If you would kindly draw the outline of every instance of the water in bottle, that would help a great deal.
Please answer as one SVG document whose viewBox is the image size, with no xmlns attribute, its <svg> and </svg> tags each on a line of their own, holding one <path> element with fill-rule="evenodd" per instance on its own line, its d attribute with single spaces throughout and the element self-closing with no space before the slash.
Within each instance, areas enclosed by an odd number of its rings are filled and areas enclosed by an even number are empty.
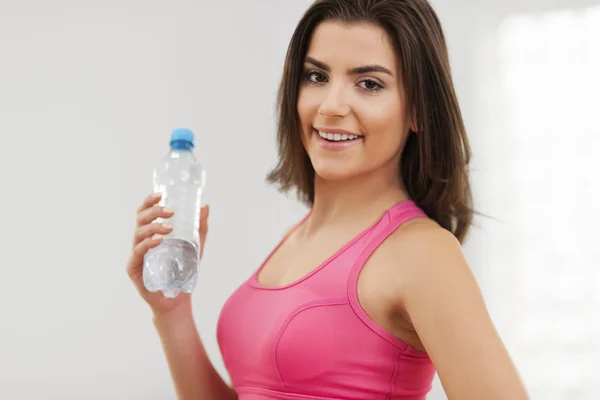
<svg viewBox="0 0 600 400">
<path fill-rule="evenodd" d="M 162 291 L 165 297 L 172 298 L 176 297 L 180 292 L 191 293 L 196 285 L 199 260 L 200 239 L 199 234 L 199 224 L 202 193 L 205 182 L 205 172 L 193 153 L 194 145 L 194 133 L 187 129 L 177 129 L 172 132 L 170 140 L 170 151 L 154 169 L 153 179 L 154 191 L 163 194 L 159 205 L 173 209 L 176 213 L 169 219 L 158 218 L 156 223 L 168 223 L 174 227 L 171 233 L 165 235 L 160 245 L 148 251 L 144 257 L 143 279 L 145 287 L 151 292 Z"/>
</svg>

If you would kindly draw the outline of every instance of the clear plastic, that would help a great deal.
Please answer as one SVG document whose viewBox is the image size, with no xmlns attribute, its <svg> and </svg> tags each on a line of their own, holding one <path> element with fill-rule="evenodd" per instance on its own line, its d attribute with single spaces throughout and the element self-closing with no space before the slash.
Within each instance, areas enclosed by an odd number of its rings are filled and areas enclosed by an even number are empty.
<svg viewBox="0 0 600 400">
<path fill-rule="evenodd" d="M 162 291 L 166 298 L 175 298 L 180 292 L 191 293 L 196 286 L 198 266 L 200 259 L 200 244 L 199 229 L 200 211 L 202 203 L 202 194 L 205 182 L 205 171 L 194 155 L 191 146 L 174 145 L 166 156 L 155 168 L 153 177 L 154 191 L 163 194 L 159 205 L 173 209 L 176 213 L 169 219 L 158 218 L 157 223 L 167 223 L 174 226 L 173 231 L 164 237 L 160 245 L 148 251 L 144 257 L 143 279 L 146 289 L 152 292 Z"/>
</svg>

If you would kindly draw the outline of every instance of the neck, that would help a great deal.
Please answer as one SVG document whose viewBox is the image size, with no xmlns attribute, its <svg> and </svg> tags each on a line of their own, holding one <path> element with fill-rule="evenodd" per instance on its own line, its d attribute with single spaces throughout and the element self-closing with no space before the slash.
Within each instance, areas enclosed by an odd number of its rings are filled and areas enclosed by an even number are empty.
<svg viewBox="0 0 600 400">
<path fill-rule="evenodd" d="M 363 224 L 378 218 L 388 209 L 400 201 L 410 199 L 396 170 L 386 174 L 379 170 L 372 173 L 361 175 L 348 180 L 338 181 L 325 180 L 317 176 L 315 180 L 315 196 L 310 218 L 306 225 L 305 233 L 309 234 L 316 231 L 322 226 L 331 224 L 349 226 L 349 224 Z"/>
</svg>

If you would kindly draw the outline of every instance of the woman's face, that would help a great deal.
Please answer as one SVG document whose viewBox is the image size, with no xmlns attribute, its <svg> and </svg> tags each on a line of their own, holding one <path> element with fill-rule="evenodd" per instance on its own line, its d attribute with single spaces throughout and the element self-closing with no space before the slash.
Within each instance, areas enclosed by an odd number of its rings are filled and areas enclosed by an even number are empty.
<svg viewBox="0 0 600 400">
<path fill-rule="evenodd" d="M 332 21 L 327 21 L 320 24 L 314 31 L 304 63 L 304 70 L 298 98 L 298 111 L 302 127 L 302 141 L 318 177 L 327 180 L 343 180 L 366 174 L 393 172 L 397 174 L 399 160 L 411 122 L 407 114 L 403 85 L 393 47 L 386 32 L 379 27 L 369 24 L 355 24 L 349 25 Z"/>
</svg>

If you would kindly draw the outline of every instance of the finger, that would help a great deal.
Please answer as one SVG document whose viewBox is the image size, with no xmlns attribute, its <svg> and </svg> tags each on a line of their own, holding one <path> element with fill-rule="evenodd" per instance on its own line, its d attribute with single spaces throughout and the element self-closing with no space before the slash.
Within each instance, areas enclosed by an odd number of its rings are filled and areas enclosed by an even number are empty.
<svg viewBox="0 0 600 400">
<path fill-rule="evenodd" d="M 200 222 L 199 226 L 200 244 L 200 256 L 203 255 L 206 239 L 208 229 L 208 225 L 209 205 L 205 205 L 201 210 Z"/>
<path fill-rule="evenodd" d="M 202 239 L 204 239 L 206 233 L 208 228 L 209 207 L 210 206 L 206 205 L 202 207 L 201 211 L 199 228 L 199 232 L 201 236 Z"/>
<path fill-rule="evenodd" d="M 210 210 L 208 204 L 204 204 L 200 209 L 200 223 L 202 224 L 203 221 L 206 221 L 207 218 Z"/>
<path fill-rule="evenodd" d="M 137 211 L 139 213 L 153 206 L 159 202 L 163 194 L 159 193 L 153 193 L 146 197 L 144 201 L 140 206 Z"/>
<path fill-rule="evenodd" d="M 144 225 L 136 229 L 134 236 L 134 246 L 155 234 L 165 235 L 169 233 L 173 230 L 173 225 L 168 224 L 154 223 Z"/>
<path fill-rule="evenodd" d="M 148 224 L 154 221 L 155 219 L 160 217 L 165 218 L 169 218 L 174 215 L 174 210 L 155 205 L 138 213 L 136 222 L 138 227 Z"/>
<path fill-rule="evenodd" d="M 199 254 L 200 258 L 202 258 L 204 250 L 205 245 L 205 241 L 202 241 L 200 248 L 200 252 Z"/>
<path fill-rule="evenodd" d="M 201 208 L 200 217 L 201 220 L 205 220 L 207 219 L 209 214 L 210 208 L 208 204 L 206 204 Z"/>
<path fill-rule="evenodd" d="M 144 257 L 148 250 L 157 246 L 162 242 L 163 236 L 161 235 L 154 235 L 154 236 L 147 238 L 135 246 L 134 247 L 131 254 L 128 262 L 127 269 L 130 274 L 143 265 L 143 261 Z"/>
</svg>

